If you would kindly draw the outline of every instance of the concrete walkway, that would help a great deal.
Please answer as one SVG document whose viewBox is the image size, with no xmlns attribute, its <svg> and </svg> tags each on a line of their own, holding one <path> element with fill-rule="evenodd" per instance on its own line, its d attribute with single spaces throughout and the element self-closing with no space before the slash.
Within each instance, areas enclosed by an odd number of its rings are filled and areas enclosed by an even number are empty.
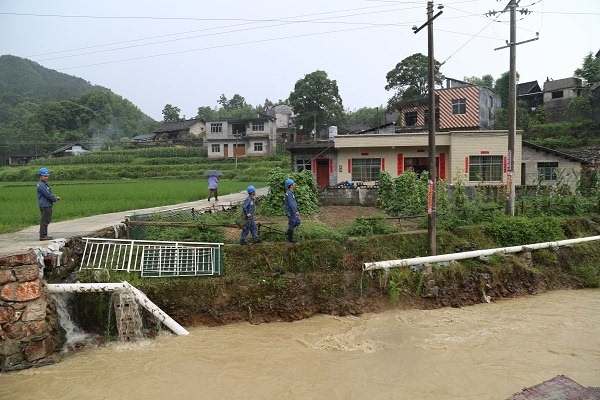
<svg viewBox="0 0 600 400">
<path fill-rule="evenodd" d="M 49 224 L 48 233 L 55 239 L 88 236 L 99 230 L 121 224 L 125 221 L 125 217 L 134 213 L 162 211 L 180 207 L 192 207 L 196 209 L 200 209 L 207 208 L 214 205 L 221 205 L 226 206 L 232 203 L 238 203 L 245 200 L 247 196 L 246 191 L 219 196 L 219 202 L 203 200 L 199 200 L 187 203 L 112 213 L 53 223 Z M 29 227 L 17 232 L 0 235 L 0 256 L 23 253 L 32 248 L 44 247 L 50 245 L 52 241 L 42 242 L 39 241 L 39 225 Z M 268 187 L 256 189 L 256 196 L 265 196 L 268 192 Z"/>
</svg>

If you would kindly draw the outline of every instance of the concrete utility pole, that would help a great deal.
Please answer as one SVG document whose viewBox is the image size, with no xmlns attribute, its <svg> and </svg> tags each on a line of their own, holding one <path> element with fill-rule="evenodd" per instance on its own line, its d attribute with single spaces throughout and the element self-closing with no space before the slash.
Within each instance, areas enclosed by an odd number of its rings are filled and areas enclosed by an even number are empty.
<svg viewBox="0 0 600 400">
<path fill-rule="evenodd" d="M 506 206 L 505 213 L 509 216 L 514 216 L 515 206 L 515 171 L 516 115 L 516 45 L 539 39 L 537 38 L 525 41 L 520 43 L 516 43 L 516 9 L 521 0 L 510 0 L 503 12 L 510 11 L 510 40 L 507 45 L 494 50 L 510 47 L 509 58 L 509 77 L 508 122 L 508 149 L 507 172 L 507 187 Z M 527 9 L 521 12 L 527 14 Z"/>
<path fill-rule="evenodd" d="M 431 256 L 436 255 L 436 186 L 437 176 L 436 159 L 435 136 L 435 67 L 433 35 L 433 20 L 444 12 L 440 11 L 434 16 L 433 13 L 433 1 L 428 1 L 427 6 L 427 22 L 418 28 L 413 27 L 414 33 L 418 33 L 423 27 L 428 26 L 428 69 L 429 119 L 428 142 L 428 166 L 429 172 L 428 211 L 428 254 Z M 439 10 L 444 6 L 438 6 Z"/>
</svg>

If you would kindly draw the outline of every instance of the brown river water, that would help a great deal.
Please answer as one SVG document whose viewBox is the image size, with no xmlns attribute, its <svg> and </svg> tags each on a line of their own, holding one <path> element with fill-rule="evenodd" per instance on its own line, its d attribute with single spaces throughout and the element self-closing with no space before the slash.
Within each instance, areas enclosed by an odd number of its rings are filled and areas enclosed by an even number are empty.
<svg viewBox="0 0 600 400">
<path fill-rule="evenodd" d="M 133 344 L 117 343 L 68 356 L 59 364 L 0 375 L 0 399 L 364 399 L 504 399 L 526 387 L 538 384 L 562 373 L 584 386 L 600 386 L 600 288 L 574 291 L 559 291 L 457 309 L 449 308 L 434 310 L 395 310 L 356 317 L 337 317 L 322 315 L 296 322 L 254 325 L 243 323 L 225 326 L 191 328 L 189 336 L 164 335 L 156 339 Z"/>
</svg>

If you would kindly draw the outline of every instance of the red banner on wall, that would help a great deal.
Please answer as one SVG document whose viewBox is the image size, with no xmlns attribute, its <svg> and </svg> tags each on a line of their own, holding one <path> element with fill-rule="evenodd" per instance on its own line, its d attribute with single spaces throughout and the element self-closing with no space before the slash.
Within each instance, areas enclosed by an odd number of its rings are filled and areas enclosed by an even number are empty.
<svg viewBox="0 0 600 400">
<path fill-rule="evenodd" d="M 329 172 L 330 174 L 334 173 L 334 168 L 333 159 L 329 159 Z"/>
<path fill-rule="evenodd" d="M 399 175 L 403 173 L 403 155 L 402 153 L 398 153 L 397 156 L 397 175 Z"/>
<path fill-rule="evenodd" d="M 507 173 L 508 160 L 506 156 L 503 159 L 503 172 L 506 173 Z"/>
<path fill-rule="evenodd" d="M 439 175 L 438 173 L 439 179 L 445 179 L 446 175 L 445 155 L 445 153 L 440 153 L 439 156 Z"/>
<path fill-rule="evenodd" d="M 384 171 L 385 171 L 385 158 L 381 158 L 381 170 Z"/>
<path fill-rule="evenodd" d="M 315 174 L 316 174 L 317 170 L 317 163 L 316 159 L 313 159 L 312 162 L 312 173 Z"/>
<path fill-rule="evenodd" d="M 469 173 L 469 157 L 465 157 L 465 172 L 468 173 Z"/>
<path fill-rule="evenodd" d="M 348 159 L 347 163 L 348 167 L 348 173 L 352 173 L 352 163 L 351 159 Z"/>
</svg>

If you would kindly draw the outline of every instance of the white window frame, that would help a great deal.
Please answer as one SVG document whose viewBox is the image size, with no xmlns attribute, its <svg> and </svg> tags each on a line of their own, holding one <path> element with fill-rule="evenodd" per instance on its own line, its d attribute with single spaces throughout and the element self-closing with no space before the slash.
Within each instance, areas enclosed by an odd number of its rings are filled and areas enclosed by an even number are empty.
<svg viewBox="0 0 600 400">
<path fill-rule="evenodd" d="M 461 98 L 457 99 L 452 99 L 452 114 L 455 115 L 462 115 L 466 114 L 466 99 L 464 98 Z"/>
<path fill-rule="evenodd" d="M 554 182 L 558 180 L 558 162 L 537 162 L 537 170 L 538 176 L 544 181 L 554 181 Z"/>
<path fill-rule="evenodd" d="M 473 155 L 469 157 L 469 182 L 502 182 L 503 177 L 504 159 L 503 155 Z"/>
<path fill-rule="evenodd" d="M 211 152 L 214 153 L 220 153 L 221 151 L 221 145 L 219 144 L 211 144 Z"/>
<path fill-rule="evenodd" d="M 255 121 L 257 122 L 252 122 L 252 131 L 255 132 L 264 132 L 265 130 L 265 123 L 261 121 Z"/>
<path fill-rule="evenodd" d="M 223 129 L 222 123 L 211 123 L 211 133 L 222 133 Z"/>
<path fill-rule="evenodd" d="M 264 151 L 264 147 L 263 142 L 254 142 L 254 147 L 253 145 L 254 151 L 255 152 L 262 152 Z"/>
<path fill-rule="evenodd" d="M 353 158 L 351 162 L 352 168 L 351 176 L 352 181 L 361 181 L 365 182 L 370 181 L 378 181 L 380 177 L 381 169 L 381 158 Z"/>
</svg>

